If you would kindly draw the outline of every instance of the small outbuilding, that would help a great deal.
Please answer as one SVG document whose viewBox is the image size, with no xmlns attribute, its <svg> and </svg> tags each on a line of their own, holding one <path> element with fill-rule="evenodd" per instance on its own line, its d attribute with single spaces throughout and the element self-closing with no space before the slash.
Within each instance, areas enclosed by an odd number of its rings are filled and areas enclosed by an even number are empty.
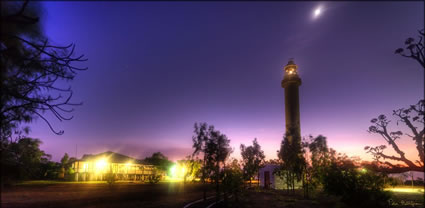
<svg viewBox="0 0 425 208">
<path fill-rule="evenodd" d="M 279 167 L 279 165 L 273 164 L 268 164 L 259 170 L 259 178 L 260 186 L 264 188 L 281 189 L 286 189 L 287 185 L 286 186 L 286 181 L 277 174 L 277 171 Z M 302 182 L 300 181 L 296 181 L 295 184 L 295 189 L 302 188 Z"/>
</svg>

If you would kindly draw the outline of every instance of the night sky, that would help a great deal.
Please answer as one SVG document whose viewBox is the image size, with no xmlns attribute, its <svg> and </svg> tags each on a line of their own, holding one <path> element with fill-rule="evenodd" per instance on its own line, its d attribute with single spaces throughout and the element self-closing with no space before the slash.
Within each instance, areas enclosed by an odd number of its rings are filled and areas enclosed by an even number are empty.
<svg viewBox="0 0 425 208">
<path fill-rule="evenodd" d="M 424 2 L 209 2 L 40 2 L 44 6 L 43 27 L 47 35 L 53 43 L 64 45 L 75 42 L 78 54 L 84 54 L 89 60 L 80 66 L 87 66 L 90 70 L 79 73 L 72 82 L 59 84 L 66 86 L 71 85 L 74 92 L 73 102 L 83 101 L 83 105 L 76 108 L 73 121 L 59 122 L 46 112 L 55 129 L 66 131 L 62 136 L 54 135 L 40 118 L 32 124 L 30 136 L 43 140 L 41 148 L 58 160 L 67 152 L 71 157 L 76 155 L 94 154 L 109 150 L 140 158 L 147 156 L 156 151 L 161 151 L 171 159 L 176 160 L 192 153 L 193 126 L 195 122 L 207 122 L 228 136 L 235 150 L 232 156 L 239 158 L 239 147 L 241 143 L 250 144 L 255 137 L 265 151 L 267 159 L 277 158 L 276 154 L 285 130 L 284 103 L 284 90 L 280 85 L 283 75 L 283 66 L 287 64 L 289 58 L 294 58 L 303 82 L 300 89 L 301 132 L 303 136 L 323 134 L 328 138 L 328 145 L 338 151 L 368 159 L 372 158 L 364 153 L 363 146 L 384 144 L 384 140 L 378 135 L 372 135 L 367 132 L 371 119 L 381 114 L 389 115 L 395 127 L 395 119 L 391 115 L 392 110 L 417 103 L 424 95 L 424 71 L 417 62 L 394 54 L 395 49 L 402 47 L 407 37 L 417 37 L 417 30 L 424 28 Z M 400 146 L 407 150 L 407 157 L 414 158 L 417 154 L 411 139 L 405 138 Z M 313 19 L 314 9 L 322 7 L 322 14 Z"/>
</svg>

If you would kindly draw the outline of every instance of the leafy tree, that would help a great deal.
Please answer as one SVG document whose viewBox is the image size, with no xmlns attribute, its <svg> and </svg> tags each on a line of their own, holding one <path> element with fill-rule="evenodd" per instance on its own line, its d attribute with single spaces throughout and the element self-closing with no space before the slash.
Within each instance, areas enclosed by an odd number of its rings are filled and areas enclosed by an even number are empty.
<svg viewBox="0 0 425 208">
<path fill-rule="evenodd" d="M 67 153 L 65 153 L 63 157 L 61 159 L 61 164 L 65 165 L 66 164 L 69 162 L 69 157 Z"/>
<path fill-rule="evenodd" d="M 300 135 L 297 135 L 295 129 L 289 129 L 285 135 L 281 143 L 281 147 L 278 153 L 278 157 L 281 161 L 281 165 L 280 169 L 277 173 L 283 178 L 286 178 L 287 189 L 288 193 L 291 187 L 293 195 L 295 192 L 295 180 L 299 181 L 304 177 L 303 174 L 305 169 L 306 163 L 303 153 L 304 151 L 301 144 L 301 140 Z"/>
<path fill-rule="evenodd" d="M 160 152 L 154 152 L 151 157 L 146 157 L 144 160 L 146 163 L 157 166 L 159 170 L 166 172 L 170 170 L 168 169 L 174 164 L 172 161 L 168 160 L 168 158 Z"/>
<path fill-rule="evenodd" d="M 185 168 L 184 177 L 184 182 L 185 184 L 188 177 L 194 179 L 195 179 L 198 174 L 199 174 L 201 167 L 201 161 L 198 159 L 191 156 L 187 156 L 186 159 L 177 161 L 177 163 L 181 166 Z"/>
<path fill-rule="evenodd" d="M 39 147 L 42 142 L 38 139 L 34 139 L 25 137 L 20 139 L 9 144 L 6 149 L 1 152 L 2 156 L 1 164 L 2 168 L 2 185 L 4 182 L 8 183 L 15 180 L 41 179 L 46 175 L 48 170 L 42 167 L 46 167 L 50 161 L 51 156 L 47 154 L 39 148 Z"/>
<path fill-rule="evenodd" d="M 57 179 L 59 175 L 61 172 L 61 164 L 53 161 L 48 161 L 44 163 L 41 163 L 40 170 L 41 168 L 42 178 L 42 179 L 53 180 Z"/>
<path fill-rule="evenodd" d="M 395 53 L 400 55 L 404 57 L 411 58 L 415 60 L 419 63 L 420 63 L 423 69 L 425 70 L 425 66 L 424 59 L 425 61 L 424 42 L 424 29 L 418 31 L 419 35 L 419 39 L 416 43 L 414 38 L 410 37 L 405 41 L 405 49 L 401 48 L 396 49 Z M 404 53 L 406 48 L 408 50 L 408 54 Z"/>
<path fill-rule="evenodd" d="M 21 123 L 27 123 L 38 117 L 45 121 L 53 132 L 57 134 L 63 134 L 63 131 L 56 131 L 52 126 L 43 113 L 49 110 L 59 121 L 72 119 L 72 116 L 65 115 L 73 111 L 73 106 L 81 104 L 71 102 L 72 92 L 71 88 L 62 88 L 57 85 L 58 81 L 69 81 L 73 79 L 78 71 L 85 70 L 76 66 L 78 62 L 85 61 L 82 56 L 74 56 L 75 45 L 71 44 L 67 46 L 58 46 L 52 45 L 42 30 L 40 18 L 41 14 L 38 2 L 31 2 L 27 1 L 1 1 L 0 36 L 0 61 L 1 59 L 0 72 L 0 137 L 3 145 L 5 140 L 11 140 L 14 132 L 19 128 Z"/>
<path fill-rule="evenodd" d="M 250 187 L 252 182 L 252 178 L 257 174 L 259 170 L 263 165 L 265 161 L 265 158 L 264 151 L 261 150 L 261 146 L 258 143 L 256 137 L 253 141 L 253 145 L 251 146 L 246 146 L 243 144 L 240 145 L 241 154 L 242 158 L 243 172 L 244 178 L 249 180 L 250 182 Z"/>
<path fill-rule="evenodd" d="M 194 136 L 192 137 L 194 152 L 192 153 L 192 157 L 193 157 L 200 154 L 201 152 L 203 155 L 202 165 L 201 172 L 201 181 L 203 184 L 203 196 L 204 202 L 206 199 L 206 190 L 205 183 L 210 171 L 211 171 L 211 168 L 207 168 L 207 158 L 208 156 L 206 152 L 207 148 L 208 134 L 208 125 L 205 123 L 195 123 L 194 126 Z"/>
<path fill-rule="evenodd" d="M 76 159 L 73 157 L 70 158 L 66 152 L 62 158 L 61 157 L 60 164 L 60 170 L 59 177 L 60 179 L 64 179 L 71 180 L 72 173 L 73 174 L 74 174 L 74 170 L 72 168 L 72 164 Z"/>
<path fill-rule="evenodd" d="M 204 184 L 207 178 L 214 179 L 216 184 L 216 191 L 217 195 L 216 200 L 219 200 L 219 184 L 221 173 L 220 168 L 224 166 L 224 162 L 228 157 L 232 150 L 230 147 L 230 141 L 227 136 L 214 129 L 214 126 L 209 126 L 205 123 L 199 124 L 195 123 L 195 128 L 194 132 L 195 134 L 192 138 L 193 142 L 194 142 L 193 146 L 194 150 L 193 156 L 203 153 L 203 159 L 202 174 L 201 179 Z M 204 187 L 204 200 L 206 200 L 206 190 Z"/>
<path fill-rule="evenodd" d="M 395 165 L 387 161 L 382 163 L 386 165 L 392 170 L 387 170 L 387 172 L 419 171 L 424 172 L 424 156 L 425 130 L 423 126 L 424 125 L 425 105 L 425 100 L 420 100 L 416 105 L 412 105 L 408 108 L 403 108 L 393 111 L 393 115 L 398 119 L 397 124 L 402 123 L 407 126 L 411 133 L 404 133 L 401 131 L 390 131 L 388 126 L 390 122 L 385 115 L 381 115 L 371 120 L 372 126 L 369 127 L 369 133 L 380 134 L 384 139 L 394 150 L 398 156 L 385 154 L 386 145 L 381 145 L 373 147 L 367 146 L 366 145 L 365 150 L 373 155 L 376 161 L 381 162 L 381 159 L 395 161 L 404 163 L 407 166 L 401 166 Z M 396 141 L 400 139 L 404 135 L 410 137 L 415 142 L 419 160 L 413 161 L 405 157 L 405 152 L 401 150 Z M 417 125 L 422 126 L 418 128 L 415 126 Z"/>
<path fill-rule="evenodd" d="M 323 178 L 326 172 L 326 168 L 330 165 L 330 159 L 329 150 L 327 146 L 327 141 L 326 137 L 320 135 L 314 138 L 311 137 L 311 141 L 308 146 L 311 156 L 312 175 L 311 186 L 316 187 L 323 182 Z"/>
<path fill-rule="evenodd" d="M 219 186 L 221 177 L 222 176 L 221 171 L 222 166 L 223 167 L 224 163 L 232 151 L 230 145 L 230 141 L 227 136 L 214 129 L 214 126 L 210 126 L 208 132 L 209 137 L 206 143 L 207 147 L 204 154 L 207 154 L 207 167 L 212 168 L 212 178 L 214 178 L 216 186 L 216 201 L 218 202 L 220 195 L 220 190 Z"/>
<path fill-rule="evenodd" d="M 323 178 L 323 188 L 326 193 L 342 197 L 342 201 L 347 204 L 356 207 L 372 208 L 389 207 L 390 193 L 383 191 L 384 183 L 384 178 L 380 175 L 370 170 L 362 170 L 355 164 L 356 163 L 345 156 L 341 157 L 336 157 L 333 154 L 330 165 L 326 167 L 325 174 Z"/>
<path fill-rule="evenodd" d="M 224 176 L 223 177 L 223 182 L 224 192 L 225 198 L 224 198 L 226 206 L 228 201 L 227 196 L 229 194 L 233 194 L 234 196 L 235 202 L 238 203 L 239 201 L 239 197 L 241 190 L 243 183 L 244 185 L 243 171 L 237 159 L 233 159 L 230 164 L 226 165 L 226 166 L 223 171 Z"/>
<path fill-rule="evenodd" d="M 68 162 L 69 158 L 68 154 L 66 152 L 63 157 L 61 159 L 61 171 L 59 177 L 59 178 L 63 179 L 65 178 L 66 166 Z"/>
</svg>

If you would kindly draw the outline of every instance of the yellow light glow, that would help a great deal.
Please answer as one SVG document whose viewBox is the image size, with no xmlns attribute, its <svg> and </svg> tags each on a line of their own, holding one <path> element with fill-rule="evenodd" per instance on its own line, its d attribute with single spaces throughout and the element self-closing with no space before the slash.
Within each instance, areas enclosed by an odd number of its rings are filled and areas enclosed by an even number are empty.
<svg viewBox="0 0 425 208">
<path fill-rule="evenodd" d="M 170 174 L 169 178 L 173 181 L 180 181 L 184 179 L 186 173 L 186 169 L 185 165 L 181 164 L 176 164 L 171 167 L 169 172 Z"/>
<path fill-rule="evenodd" d="M 104 158 L 101 159 L 96 162 L 96 170 L 99 171 L 104 171 L 107 165 L 107 160 Z"/>
<path fill-rule="evenodd" d="M 424 194 L 424 188 L 387 188 L 383 190 L 385 190 L 395 192 L 412 193 Z"/>
<path fill-rule="evenodd" d="M 176 178 L 176 173 L 177 173 L 176 169 L 177 169 L 176 165 L 173 165 L 170 170 L 171 178 Z"/>
<path fill-rule="evenodd" d="M 87 172 L 88 168 L 88 164 L 86 162 L 83 166 L 83 171 L 86 172 Z"/>
<path fill-rule="evenodd" d="M 127 172 L 128 174 L 131 169 L 132 163 L 131 162 L 127 162 L 125 165 L 125 168 Z"/>
</svg>

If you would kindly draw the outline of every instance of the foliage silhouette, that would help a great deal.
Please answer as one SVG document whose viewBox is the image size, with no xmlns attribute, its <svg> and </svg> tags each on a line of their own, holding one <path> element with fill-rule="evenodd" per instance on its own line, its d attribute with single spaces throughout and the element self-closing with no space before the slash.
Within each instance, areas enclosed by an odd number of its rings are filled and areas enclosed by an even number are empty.
<svg viewBox="0 0 425 208">
<path fill-rule="evenodd" d="M 420 100 L 418 103 L 407 108 L 403 108 L 393 111 L 393 115 L 397 118 L 397 125 L 401 123 L 408 127 L 411 133 L 404 133 L 401 131 L 390 131 L 389 128 L 390 119 L 389 121 L 385 115 L 379 115 L 378 117 L 371 120 L 372 125 L 369 128 L 368 132 L 381 135 L 384 139 L 394 150 L 399 156 L 389 155 L 385 154 L 386 145 L 381 145 L 373 147 L 367 146 L 364 149 L 373 155 L 375 160 L 382 165 L 382 169 L 388 172 L 398 173 L 408 171 L 419 171 L 424 172 L 424 154 L 425 130 L 423 126 L 424 125 L 425 105 L 425 100 Z M 400 139 L 404 135 L 410 137 L 415 142 L 419 160 L 413 161 L 405 157 L 405 152 L 401 150 L 396 141 Z M 396 165 L 384 160 L 390 160 L 404 163 L 407 166 Z M 417 125 L 422 126 L 422 128 L 415 127 Z"/>
<path fill-rule="evenodd" d="M 234 160 L 231 160 L 230 164 L 226 165 L 226 166 L 223 171 L 223 180 L 224 196 L 225 206 L 227 205 L 228 201 L 227 195 L 232 194 L 234 197 L 234 199 L 237 206 L 239 202 L 239 196 L 241 192 L 244 182 L 243 171 L 237 159 L 232 159 Z"/>
<path fill-rule="evenodd" d="M 168 160 L 168 158 L 160 152 L 154 152 L 151 157 L 146 157 L 144 160 L 146 163 L 157 166 L 159 170 L 161 170 L 165 172 L 169 171 L 169 168 L 174 164 L 172 161 Z"/>
<path fill-rule="evenodd" d="M 395 50 L 395 54 L 399 54 L 404 57 L 410 58 L 416 60 L 422 67 L 425 71 L 425 66 L 424 59 L 425 61 L 424 42 L 424 29 L 418 31 L 419 35 L 418 34 L 419 39 L 416 43 L 414 38 L 410 37 L 405 41 L 405 49 L 399 48 Z M 408 51 L 408 53 L 404 52 L 406 48 Z"/>
<path fill-rule="evenodd" d="M 213 125 L 209 126 L 205 123 L 200 123 L 202 124 L 195 123 L 194 128 L 195 128 L 194 132 L 195 134 L 192 138 L 194 151 L 193 156 L 203 153 L 203 160 L 201 180 L 204 184 L 206 181 L 206 179 L 214 180 L 216 187 L 216 192 L 217 196 L 216 199 L 218 202 L 220 195 L 220 190 L 219 186 L 220 182 L 222 176 L 221 169 L 225 164 L 226 160 L 232 151 L 230 145 L 230 141 L 227 136 L 216 130 Z M 206 200 L 206 191 L 204 188 L 204 200 Z"/>
<path fill-rule="evenodd" d="M 51 156 L 42 151 L 39 147 L 42 142 L 38 139 L 23 137 L 16 141 L 10 143 L 7 148 L 1 152 L 2 160 L 1 159 L 2 175 L 1 180 L 2 184 L 10 184 L 15 181 L 33 179 L 43 179 L 47 176 L 56 178 L 60 166 L 50 161 Z"/>
<path fill-rule="evenodd" d="M 278 157 L 280 161 L 280 169 L 276 172 L 282 179 L 286 179 L 287 188 L 288 194 L 290 189 L 292 190 L 292 194 L 295 194 L 295 180 L 299 181 L 303 179 L 306 165 L 306 161 L 304 157 L 304 149 L 302 148 L 301 139 L 295 129 L 290 128 L 286 133 L 281 143 L 280 151 L 279 149 L 278 153 Z"/>
<path fill-rule="evenodd" d="M 75 56 L 75 45 L 71 44 L 67 46 L 53 46 L 42 31 L 40 18 L 41 14 L 38 2 L 29 2 L 28 0 L 24 2 L 20 1 L 2 1 L 1 6 L 0 61 L 1 59 L 0 88 L 0 138 L 3 144 L 1 148 L 5 148 L 6 140 L 11 140 L 15 131 L 20 127 L 21 123 L 28 123 L 38 117 L 45 121 L 53 132 L 60 135 L 65 132 L 62 130 L 58 131 L 54 129 L 49 120 L 43 116 L 44 112 L 49 111 L 60 121 L 73 119 L 69 114 L 75 110 L 71 107 L 82 104 L 71 102 L 72 92 L 71 87 L 63 88 L 58 86 L 58 81 L 69 81 L 75 78 L 78 71 L 87 69 L 75 66 L 80 62 L 87 61 L 83 57 L 83 55 Z"/>
<path fill-rule="evenodd" d="M 199 175 L 201 167 L 201 161 L 198 159 L 191 156 L 187 156 L 186 159 L 177 161 L 177 165 L 178 164 L 185 168 L 184 176 L 183 180 L 185 184 L 187 180 L 187 177 L 191 177 L 193 179 Z"/>
<path fill-rule="evenodd" d="M 240 145 L 241 154 L 242 158 L 243 174 L 245 179 L 250 181 L 250 187 L 252 182 L 252 178 L 257 174 L 260 168 L 264 165 L 265 159 L 264 151 L 261 150 L 261 146 L 258 143 L 256 137 L 253 141 L 253 145 L 251 146 L 246 146 L 243 144 Z"/>
<path fill-rule="evenodd" d="M 323 189 L 326 193 L 338 196 L 341 196 L 341 200 L 347 204 L 356 207 L 372 208 L 389 207 L 390 205 L 390 201 L 391 196 L 389 192 L 383 191 L 384 183 L 384 177 L 370 170 L 363 171 L 351 160 L 346 157 L 335 157 L 335 154 L 331 159 L 331 164 L 326 169 L 323 179 Z"/>
</svg>

